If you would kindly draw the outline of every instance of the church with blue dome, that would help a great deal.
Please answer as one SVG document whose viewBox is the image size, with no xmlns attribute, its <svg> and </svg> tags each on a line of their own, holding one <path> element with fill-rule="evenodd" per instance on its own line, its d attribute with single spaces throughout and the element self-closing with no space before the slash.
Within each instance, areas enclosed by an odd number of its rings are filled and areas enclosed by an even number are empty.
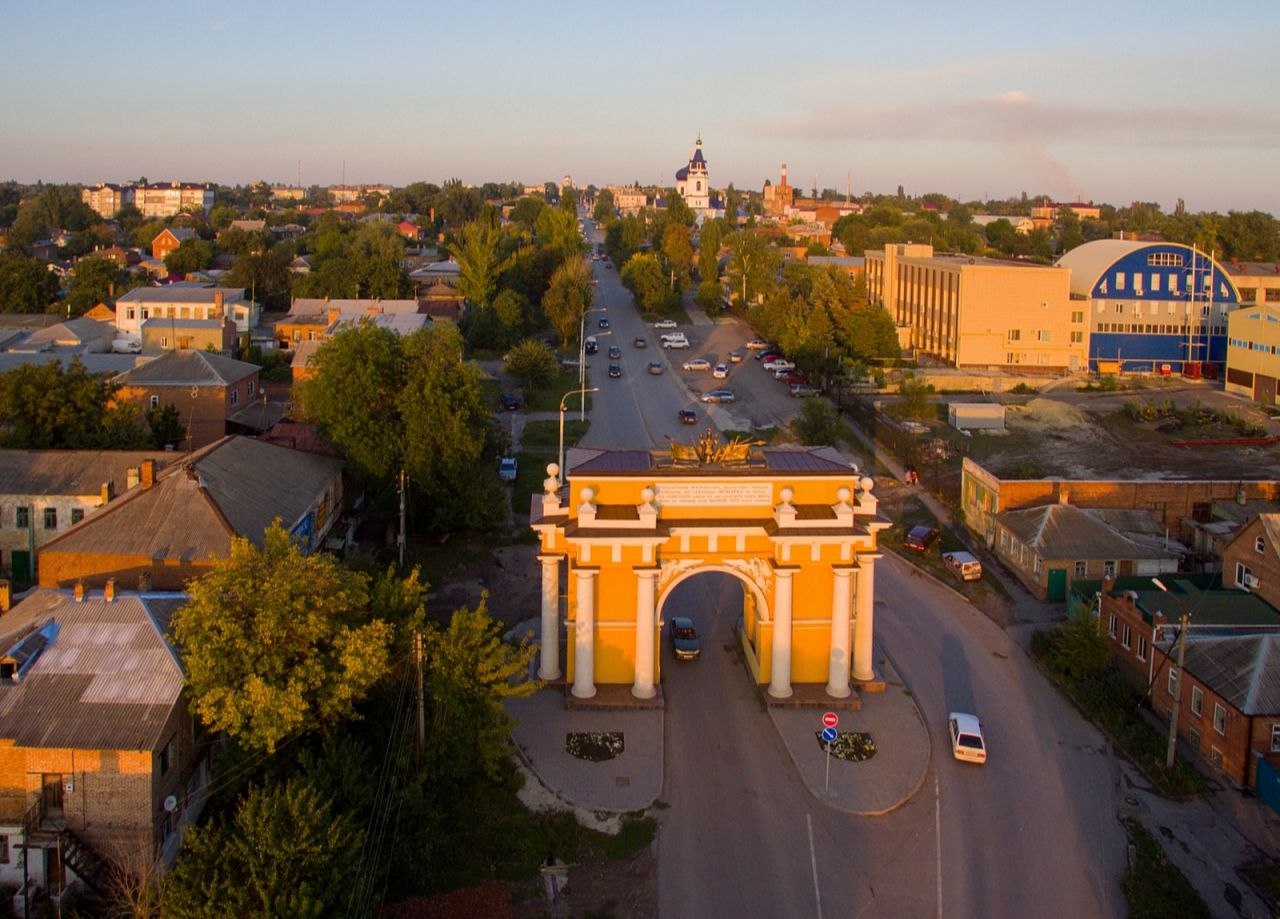
<svg viewBox="0 0 1280 919">
<path fill-rule="evenodd" d="M 707 162 L 702 152 L 702 142 L 699 135 L 687 164 L 676 171 L 676 189 L 697 217 L 699 223 L 709 217 L 715 217 L 723 208 L 721 202 L 712 196 Z"/>
</svg>

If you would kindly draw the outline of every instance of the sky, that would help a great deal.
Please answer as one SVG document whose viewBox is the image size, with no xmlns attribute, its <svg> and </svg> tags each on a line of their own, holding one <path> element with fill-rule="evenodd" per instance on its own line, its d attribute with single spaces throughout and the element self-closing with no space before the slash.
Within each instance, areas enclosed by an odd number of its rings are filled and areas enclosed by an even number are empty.
<svg viewBox="0 0 1280 919">
<path fill-rule="evenodd" d="M 1180 197 L 1191 211 L 1263 210 L 1280 217 L 1280 3 L 1270 0 L 1147 3 L 1085 0 L 1048 5 L 998 0 L 887 2 L 577 2 L 294 2 L 0 0 L 0 180 L 90 183 L 135 180 L 330 184 L 489 181 L 672 184 L 700 135 L 713 186 L 760 189 L 786 162 L 791 185 L 879 193 L 941 193 L 964 200 L 1046 194 L 1060 201 L 1155 202 L 1170 213 Z"/>
</svg>

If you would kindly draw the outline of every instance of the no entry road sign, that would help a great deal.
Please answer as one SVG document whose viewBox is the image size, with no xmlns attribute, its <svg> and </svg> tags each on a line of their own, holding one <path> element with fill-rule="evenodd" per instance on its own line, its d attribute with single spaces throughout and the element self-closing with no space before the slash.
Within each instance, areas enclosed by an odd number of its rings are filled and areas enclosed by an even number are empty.
<svg viewBox="0 0 1280 919">
<path fill-rule="evenodd" d="M 837 713 L 829 711 L 822 715 L 822 723 L 824 727 L 833 728 L 837 726 L 839 722 L 839 717 Z"/>
</svg>

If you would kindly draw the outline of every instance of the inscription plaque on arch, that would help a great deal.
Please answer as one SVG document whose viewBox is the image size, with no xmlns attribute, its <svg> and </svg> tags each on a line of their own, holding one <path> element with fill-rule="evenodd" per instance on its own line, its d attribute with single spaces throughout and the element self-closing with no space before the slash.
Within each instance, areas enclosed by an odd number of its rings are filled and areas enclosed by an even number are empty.
<svg viewBox="0 0 1280 919">
<path fill-rule="evenodd" d="M 735 506 L 754 505 L 768 507 L 773 503 L 773 486 L 767 482 L 689 482 L 665 482 L 656 487 L 656 500 L 658 504 L 669 507 L 708 506 Z"/>
</svg>

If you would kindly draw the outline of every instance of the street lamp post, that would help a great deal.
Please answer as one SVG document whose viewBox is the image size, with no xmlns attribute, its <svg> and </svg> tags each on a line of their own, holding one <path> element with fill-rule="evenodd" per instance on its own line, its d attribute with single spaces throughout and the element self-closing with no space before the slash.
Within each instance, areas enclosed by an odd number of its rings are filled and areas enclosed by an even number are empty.
<svg viewBox="0 0 1280 919">
<path fill-rule="evenodd" d="M 585 377 L 585 320 L 588 313 L 608 312 L 603 308 L 585 310 L 580 318 L 579 353 L 579 388 L 577 392 L 583 393 L 580 408 L 580 422 L 585 420 Z"/>
<path fill-rule="evenodd" d="M 575 394 L 582 394 L 584 401 L 586 392 L 598 392 L 598 387 L 585 388 L 581 387 L 564 394 L 559 405 L 559 431 L 558 470 L 561 486 L 567 483 L 567 475 L 564 466 L 564 436 L 565 414 L 569 397 Z"/>
</svg>

